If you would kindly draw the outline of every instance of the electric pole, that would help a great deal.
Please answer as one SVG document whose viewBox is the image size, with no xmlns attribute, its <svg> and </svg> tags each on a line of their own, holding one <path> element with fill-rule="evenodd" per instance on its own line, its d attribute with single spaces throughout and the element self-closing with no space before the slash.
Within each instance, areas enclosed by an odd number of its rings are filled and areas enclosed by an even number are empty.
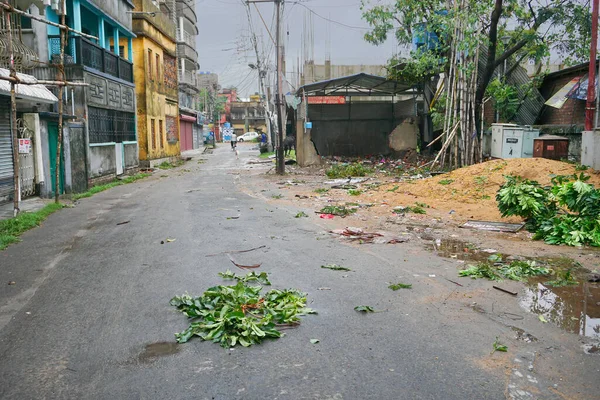
<svg viewBox="0 0 600 400">
<path fill-rule="evenodd" d="M 599 0 L 593 0 L 592 5 L 592 20 L 591 35 L 590 58 L 588 77 L 588 86 L 585 116 L 585 130 L 588 131 L 595 129 L 594 118 L 594 109 L 595 93 L 596 79 L 595 75 L 596 71 L 596 53 L 598 30 L 598 12 Z"/>
<path fill-rule="evenodd" d="M 281 33 L 281 5 L 284 0 L 247 0 L 246 4 L 255 3 L 275 3 L 276 9 L 276 41 L 277 65 L 277 78 L 276 82 L 277 88 L 275 99 L 277 114 L 278 131 L 276 149 L 276 170 L 277 174 L 283 175 L 285 172 L 284 153 L 283 142 L 283 133 L 284 129 L 282 108 L 283 109 L 282 81 L 283 75 L 282 67 L 283 63 L 282 56 Z"/>
</svg>

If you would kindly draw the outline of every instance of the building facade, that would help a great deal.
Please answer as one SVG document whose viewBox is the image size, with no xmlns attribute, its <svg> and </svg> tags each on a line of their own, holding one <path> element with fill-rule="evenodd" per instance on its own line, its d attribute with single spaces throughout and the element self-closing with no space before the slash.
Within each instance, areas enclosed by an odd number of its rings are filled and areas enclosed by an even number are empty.
<svg viewBox="0 0 600 400">
<path fill-rule="evenodd" d="M 235 132 L 238 136 L 251 131 L 267 133 L 266 126 L 264 108 L 259 101 L 253 100 L 255 101 L 235 101 L 231 103 L 231 123 Z"/>
<path fill-rule="evenodd" d="M 196 0 L 176 0 L 176 7 L 177 29 L 176 35 L 177 41 L 177 51 L 179 78 L 179 112 L 181 139 L 181 151 L 197 148 L 202 139 L 201 134 L 199 112 L 197 98 L 199 91 L 197 83 L 197 72 L 199 68 L 198 59 L 198 54 L 196 48 L 196 36 L 198 35 L 197 20 L 195 9 Z"/>
<path fill-rule="evenodd" d="M 148 0 L 134 0 L 136 13 L 133 14 L 133 31 L 137 37 L 133 41 L 134 65 L 134 74 L 136 81 L 137 115 L 137 122 L 139 142 L 139 155 L 141 166 L 152 167 L 180 154 L 180 128 L 178 114 L 178 84 L 176 51 L 177 47 L 175 39 L 176 29 L 173 18 L 173 10 L 156 1 Z"/>
<path fill-rule="evenodd" d="M 138 147 L 135 120 L 135 87 L 133 77 L 132 31 L 131 14 L 134 5 L 128 0 L 107 0 L 102 2 L 89 0 L 66 0 L 65 20 L 69 27 L 95 38 L 86 38 L 71 32 L 67 35 L 64 60 L 67 81 L 84 82 L 87 86 L 66 87 L 64 99 L 65 127 L 62 144 L 64 150 L 61 175 L 61 186 L 65 192 L 80 192 L 97 183 L 111 180 L 120 175 L 138 168 Z M 32 74 L 38 79 L 55 80 L 57 76 L 57 65 L 60 61 L 60 33 L 58 28 L 41 22 L 32 21 L 31 28 L 24 37 L 25 42 L 30 40 L 39 59 L 38 66 L 32 69 Z M 49 146 L 51 161 L 55 162 L 52 149 L 56 147 L 57 106 L 41 115 L 41 128 L 50 139 Z M 55 1 L 51 6 L 39 9 L 35 6 L 28 7 L 31 14 L 41 14 L 48 20 L 58 23 L 63 12 Z M 54 186 L 53 182 L 40 191 L 42 195 L 52 195 Z M 54 170 L 48 183 L 54 179 Z M 56 86 L 50 89 L 57 94 Z"/>
</svg>

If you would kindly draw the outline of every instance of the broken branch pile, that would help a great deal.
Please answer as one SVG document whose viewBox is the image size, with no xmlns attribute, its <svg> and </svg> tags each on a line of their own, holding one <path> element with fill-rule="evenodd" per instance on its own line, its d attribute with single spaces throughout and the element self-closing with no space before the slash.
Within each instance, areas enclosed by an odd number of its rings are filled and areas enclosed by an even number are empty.
<svg viewBox="0 0 600 400">
<path fill-rule="evenodd" d="M 250 286 L 249 281 L 264 281 L 266 277 L 251 272 L 244 277 L 236 277 L 232 272 L 228 271 L 221 275 L 228 279 L 239 279 L 236 285 L 230 286 L 215 286 L 210 288 L 197 298 L 188 295 L 176 296 L 171 299 L 170 304 L 174 306 L 191 320 L 190 325 L 185 331 L 175 334 L 178 343 L 183 343 L 195 336 L 218 343 L 223 347 L 233 347 L 238 343 L 245 347 L 259 343 L 266 338 L 278 338 L 284 335 L 278 328 L 285 326 L 295 326 L 300 324 L 300 317 L 309 314 L 316 314 L 316 311 L 306 307 L 306 294 L 294 289 L 279 290 L 275 289 L 261 295 L 262 286 Z"/>
</svg>

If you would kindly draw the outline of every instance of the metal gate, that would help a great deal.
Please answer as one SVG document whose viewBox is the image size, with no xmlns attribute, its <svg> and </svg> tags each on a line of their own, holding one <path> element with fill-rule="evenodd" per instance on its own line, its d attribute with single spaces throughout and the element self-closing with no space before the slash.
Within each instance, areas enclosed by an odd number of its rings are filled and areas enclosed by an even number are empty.
<svg viewBox="0 0 600 400">
<path fill-rule="evenodd" d="M 35 157 L 32 150 L 34 145 L 31 131 L 18 129 L 20 133 L 19 138 L 27 138 L 31 140 L 31 144 L 29 153 L 19 153 L 19 167 L 20 189 L 22 198 L 32 196 L 36 194 L 35 179 Z"/>
<path fill-rule="evenodd" d="M 8 97 L 0 96 L 0 203 L 4 202 L 9 200 L 14 190 L 14 186 L 13 179 L 14 175 L 13 166 L 13 162 L 12 141 L 10 129 L 10 113 L 9 111 L 10 101 Z"/>
</svg>

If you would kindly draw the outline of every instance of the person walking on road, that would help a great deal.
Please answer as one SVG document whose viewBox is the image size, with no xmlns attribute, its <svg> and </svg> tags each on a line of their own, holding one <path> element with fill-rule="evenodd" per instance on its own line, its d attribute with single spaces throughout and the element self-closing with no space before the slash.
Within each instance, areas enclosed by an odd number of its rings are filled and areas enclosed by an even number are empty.
<svg viewBox="0 0 600 400">
<path fill-rule="evenodd" d="M 231 144 L 232 150 L 235 150 L 237 143 L 237 136 L 234 132 L 231 137 Z"/>
</svg>

